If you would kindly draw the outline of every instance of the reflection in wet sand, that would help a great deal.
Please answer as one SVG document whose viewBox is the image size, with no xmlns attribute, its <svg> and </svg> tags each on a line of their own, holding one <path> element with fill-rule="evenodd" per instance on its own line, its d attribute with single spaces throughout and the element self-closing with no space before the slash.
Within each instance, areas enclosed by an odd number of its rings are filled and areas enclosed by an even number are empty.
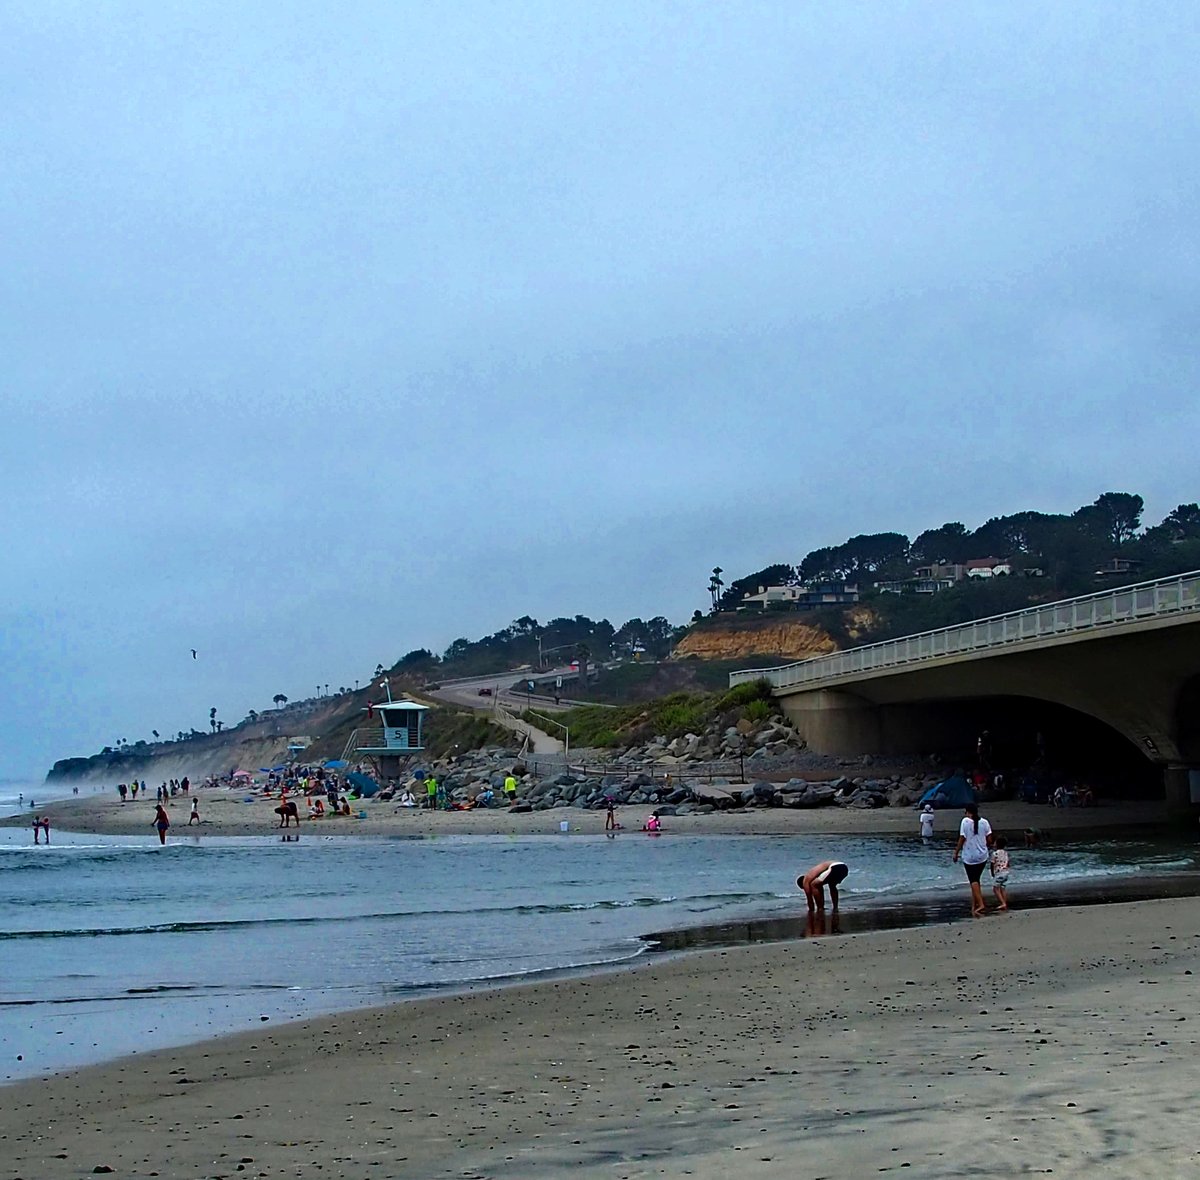
<svg viewBox="0 0 1200 1180">
<path fill-rule="evenodd" d="M 658 932 L 645 936 L 652 950 L 670 952 L 895 929 L 945 923 L 968 918 L 965 887 L 961 894 L 942 893 L 886 903 L 860 900 L 861 910 L 856 908 L 853 894 L 844 894 L 843 908 L 835 916 L 822 913 L 731 921 Z M 1168 898 L 1200 896 L 1200 873 L 1181 873 L 1148 879 L 1139 877 L 1115 878 L 1091 886 L 1072 884 L 1033 886 L 1011 896 L 1013 910 L 1132 902 Z M 989 909 L 989 916 L 1001 921 L 1006 916 Z"/>
</svg>

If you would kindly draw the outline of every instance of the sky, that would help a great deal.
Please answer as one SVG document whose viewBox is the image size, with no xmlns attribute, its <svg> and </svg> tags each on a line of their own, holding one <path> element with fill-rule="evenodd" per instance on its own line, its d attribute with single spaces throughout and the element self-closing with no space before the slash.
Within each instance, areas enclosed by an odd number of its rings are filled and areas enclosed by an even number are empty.
<svg viewBox="0 0 1200 1180">
<path fill-rule="evenodd" d="M 80 3 L 12 0 L 0 19 L 0 515 L 0 747 L 4 773 L 41 773 L 54 759 L 224 718 L 362 678 L 411 649 L 489 633 L 521 615 L 686 618 L 705 604 L 711 567 L 736 577 L 861 532 L 905 531 L 1028 509 L 1070 511 L 1108 489 L 1142 493 L 1150 521 L 1198 497 L 1200 241 L 1195 155 L 1200 136 L 1200 8 L 1193 4 L 605 3 Z"/>
</svg>

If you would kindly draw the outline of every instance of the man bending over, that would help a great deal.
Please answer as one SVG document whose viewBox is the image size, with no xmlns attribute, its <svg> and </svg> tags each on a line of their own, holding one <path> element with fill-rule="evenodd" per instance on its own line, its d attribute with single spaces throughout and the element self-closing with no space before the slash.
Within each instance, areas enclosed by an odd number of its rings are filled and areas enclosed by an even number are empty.
<svg viewBox="0 0 1200 1180">
<path fill-rule="evenodd" d="M 845 863 L 836 861 L 825 861 L 812 867 L 797 880 L 797 884 L 806 894 L 809 912 L 824 911 L 824 888 L 828 886 L 833 912 L 837 912 L 839 903 L 838 886 L 848 875 L 848 868 Z"/>
</svg>

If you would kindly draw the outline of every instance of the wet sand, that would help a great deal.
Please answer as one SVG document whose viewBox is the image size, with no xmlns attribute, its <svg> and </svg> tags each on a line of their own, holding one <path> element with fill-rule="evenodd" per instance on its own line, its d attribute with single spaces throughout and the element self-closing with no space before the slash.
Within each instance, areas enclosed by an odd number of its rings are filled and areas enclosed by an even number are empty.
<svg viewBox="0 0 1200 1180">
<path fill-rule="evenodd" d="M 429 812 L 366 799 L 354 807 L 368 818 L 327 817 L 318 821 L 300 820 L 301 835 L 410 836 L 490 834 L 560 834 L 560 823 L 567 820 L 571 833 L 602 833 L 606 812 L 571 807 L 515 814 L 505 809 L 483 809 L 461 812 Z M 749 835 L 808 833 L 853 834 L 917 833 L 917 814 L 914 808 L 851 809 L 827 807 L 818 809 L 748 808 L 708 814 L 664 818 L 665 831 L 692 834 Z M 1031 826 L 1046 833 L 1104 829 L 1116 834 L 1165 822 L 1163 803 L 1115 803 L 1087 809 L 1060 809 L 1005 801 L 981 805 L 996 830 L 1018 833 Z M 179 795 L 167 807 L 172 820 L 169 839 L 191 836 L 244 836 L 273 834 L 277 829 L 276 802 L 260 798 L 247 804 L 247 792 L 205 788 L 198 791 L 201 824 L 188 826 L 190 801 Z M 153 835 L 154 802 L 141 800 L 121 804 L 113 793 L 68 798 L 37 809 L 51 817 L 52 829 L 112 835 Z M 617 818 L 626 830 L 640 830 L 653 807 L 632 805 L 617 808 Z M 948 809 L 937 813 L 937 833 L 956 832 L 962 812 Z M 29 826 L 29 814 L 0 821 L 0 826 Z"/>
<path fill-rule="evenodd" d="M 1010 913 L 945 925 L 659 957 L 632 971 L 422 1001 L 273 1028 L 10 1087 L 0 1117 L 0 1178 L 58 1180 L 106 1169 L 125 1177 L 523 1177 L 858 1177 L 891 1173 L 921 1177 L 1048 1174 L 1067 1176 L 1192 1175 L 1200 1165 L 1190 1121 L 1198 1081 L 1196 996 L 1200 970 L 1200 901 L 1182 899 Z"/>
</svg>

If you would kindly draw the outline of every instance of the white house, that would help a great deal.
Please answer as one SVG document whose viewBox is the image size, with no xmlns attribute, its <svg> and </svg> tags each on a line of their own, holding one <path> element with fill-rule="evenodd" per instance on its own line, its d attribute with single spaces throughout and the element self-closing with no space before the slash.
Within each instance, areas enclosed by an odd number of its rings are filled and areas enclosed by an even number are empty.
<svg viewBox="0 0 1200 1180">
<path fill-rule="evenodd" d="M 1009 560 L 996 557 L 986 557 L 978 559 L 969 560 L 966 564 L 966 576 L 970 578 L 989 578 L 1009 575 L 1013 572 Z"/>
</svg>

